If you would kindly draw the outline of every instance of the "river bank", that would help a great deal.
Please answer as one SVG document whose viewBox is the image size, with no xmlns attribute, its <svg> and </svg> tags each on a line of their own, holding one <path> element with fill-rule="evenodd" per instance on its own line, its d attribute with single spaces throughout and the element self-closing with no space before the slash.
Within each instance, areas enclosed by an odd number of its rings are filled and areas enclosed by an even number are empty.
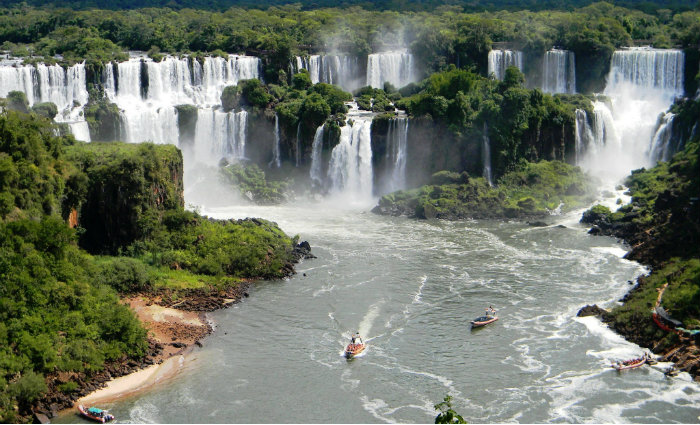
<svg viewBox="0 0 700 425">
<path fill-rule="evenodd" d="M 146 356 L 140 360 L 126 358 L 106 364 L 102 371 L 88 378 L 85 374 L 59 374 L 51 382 L 48 392 L 34 410 L 34 418 L 37 422 L 46 423 L 53 417 L 70 412 L 79 404 L 86 404 L 110 402 L 140 393 L 179 373 L 195 346 L 201 347 L 201 340 L 213 332 L 214 328 L 205 313 L 229 307 L 249 296 L 248 291 L 254 280 L 243 280 L 237 284 L 221 290 L 186 289 L 177 291 L 165 290 L 139 294 L 122 298 L 121 302 L 129 306 L 149 333 L 149 349 Z M 305 241 L 296 245 L 292 254 L 294 264 L 305 258 L 314 258 L 309 244 Z M 78 388 L 68 395 L 58 389 L 60 385 L 71 380 L 78 383 Z M 296 273 L 292 262 L 284 265 L 285 275 L 290 276 Z"/>
<path fill-rule="evenodd" d="M 624 181 L 632 197 L 631 202 L 614 212 L 599 204 L 584 213 L 581 222 L 591 225 L 590 234 L 617 237 L 632 248 L 624 257 L 648 266 L 651 272 L 637 278 L 634 288 L 621 299 L 622 305 L 609 312 L 600 312 L 603 321 L 625 338 L 661 356 L 664 361 L 673 361 L 677 370 L 689 372 L 696 381 L 700 381 L 700 307 L 700 206 L 697 195 L 700 185 L 698 170 L 700 144 L 696 138 L 687 143 L 685 150 L 677 154 L 669 162 L 661 162 L 653 168 L 636 170 Z"/>
<path fill-rule="evenodd" d="M 206 311 L 211 311 L 213 306 L 225 308 L 247 296 L 248 284 L 229 289 L 220 294 L 209 295 L 190 293 L 172 307 L 171 294 L 142 294 L 122 299 L 122 303 L 128 305 L 135 313 L 149 333 L 149 353 L 141 360 L 125 359 L 107 364 L 103 371 L 89 378 L 75 374 L 70 376 L 58 376 L 48 394 L 35 410 L 35 419 L 43 423 L 60 414 L 67 414 L 79 404 L 88 404 L 109 402 L 139 393 L 176 374 L 181 368 L 187 355 L 192 352 L 194 346 L 201 345 L 200 340 L 211 333 L 213 328 L 206 317 Z M 68 396 L 57 390 L 58 385 L 71 379 L 75 380 L 80 387 Z"/>
</svg>

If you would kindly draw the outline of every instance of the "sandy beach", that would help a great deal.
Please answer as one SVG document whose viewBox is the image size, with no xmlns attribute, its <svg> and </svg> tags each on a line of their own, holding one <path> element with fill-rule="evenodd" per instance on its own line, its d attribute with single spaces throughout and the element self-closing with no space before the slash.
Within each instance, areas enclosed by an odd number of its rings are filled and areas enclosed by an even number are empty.
<svg viewBox="0 0 700 425">
<path fill-rule="evenodd" d="M 154 364 L 138 371 L 124 376 L 118 377 L 106 383 L 106 386 L 76 400 L 75 405 L 81 404 L 86 405 L 108 402 L 138 393 L 152 387 L 160 382 L 177 374 L 183 367 L 198 341 L 212 331 L 205 318 L 203 313 L 179 310 L 158 305 L 143 297 L 134 297 L 122 300 L 132 308 L 149 332 L 149 336 L 162 346 L 162 351 L 152 359 Z"/>
</svg>

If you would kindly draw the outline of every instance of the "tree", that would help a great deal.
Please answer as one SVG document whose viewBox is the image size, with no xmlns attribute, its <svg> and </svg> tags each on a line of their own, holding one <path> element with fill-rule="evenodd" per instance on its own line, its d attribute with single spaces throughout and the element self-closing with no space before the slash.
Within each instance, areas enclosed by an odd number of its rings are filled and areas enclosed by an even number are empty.
<svg viewBox="0 0 700 425">
<path fill-rule="evenodd" d="M 465 424 L 467 423 L 462 416 L 456 413 L 452 408 L 451 402 L 452 396 L 447 395 L 442 402 L 435 405 L 434 408 L 440 412 L 435 419 L 435 424 Z"/>
</svg>

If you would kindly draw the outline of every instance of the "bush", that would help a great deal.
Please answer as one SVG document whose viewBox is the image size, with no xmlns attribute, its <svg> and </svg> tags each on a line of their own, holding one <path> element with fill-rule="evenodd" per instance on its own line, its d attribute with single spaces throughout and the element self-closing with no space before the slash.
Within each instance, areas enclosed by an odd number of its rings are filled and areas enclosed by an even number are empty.
<svg viewBox="0 0 700 425">
<path fill-rule="evenodd" d="M 29 113 L 29 104 L 25 93 L 20 91 L 10 91 L 7 96 L 7 107 L 10 109 L 25 113 Z"/>
<path fill-rule="evenodd" d="M 239 83 L 241 95 L 247 104 L 259 108 L 266 108 L 270 102 L 272 102 L 273 98 L 267 91 L 258 79 L 253 79 L 249 80 L 244 80 Z"/>
<path fill-rule="evenodd" d="M 297 73 L 293 75 L 292 80 L 292 85 L 294 89 L 299 90 L 306 90 L 312 86 L 312 82 L 309 75 L 308 71 L 304 69 Z"/>
<path fill-rule="evenodd" d="M 222 108 L 227 112 L 235 109 L 239 107 L 240 103 L 240 91 L 238 86 L 226 86 L 222 92 L 221 99 Z"/>
<path fill-rule="evenodd" d="M 98 277 L 101 282 L 113 288 L 121 293 L 131 293 L 147 291 L 153 289 L 153 278 L 150 276 L 146 267 L 141 261 L 132 258 L 124 257 L 116 257 L 103 266 Z"/>
<path fill-rule="evenodd" d="M 50 102 L 46 102 L 42 103 L 37 103 L 32 106 L 31 110 L 38 115 L 42 116 L 51 120 L 53 120 L 58 113 L 57 107 L 54 103 Z"/>
</svg>

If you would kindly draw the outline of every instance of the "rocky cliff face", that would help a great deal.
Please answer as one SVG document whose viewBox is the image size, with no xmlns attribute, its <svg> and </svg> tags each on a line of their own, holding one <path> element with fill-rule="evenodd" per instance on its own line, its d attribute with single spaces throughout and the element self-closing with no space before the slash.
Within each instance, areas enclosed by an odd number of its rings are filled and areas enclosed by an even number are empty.
<svg viewBox="0 0 700 425">
<path fill-rule="evenodd" d="M 158 217 L 159 213 L 169 209 L 184 207 L 183 183 L 183 162 L 181 153 L 175 146 L 145 144 L 139 145 L 119 143 L 92 143 L 75 145 L 68 149 L 67 156 L 75 165 L 74 176 L 83 176 L 75 179 L 78 193 L 70 206 L 78 211 L 77 224 L 85 230 L 81 237 L 81 246 L 94 253 L 113 253 L 142 236 L 149 228 L 148 222 Z"/>
</svg>

